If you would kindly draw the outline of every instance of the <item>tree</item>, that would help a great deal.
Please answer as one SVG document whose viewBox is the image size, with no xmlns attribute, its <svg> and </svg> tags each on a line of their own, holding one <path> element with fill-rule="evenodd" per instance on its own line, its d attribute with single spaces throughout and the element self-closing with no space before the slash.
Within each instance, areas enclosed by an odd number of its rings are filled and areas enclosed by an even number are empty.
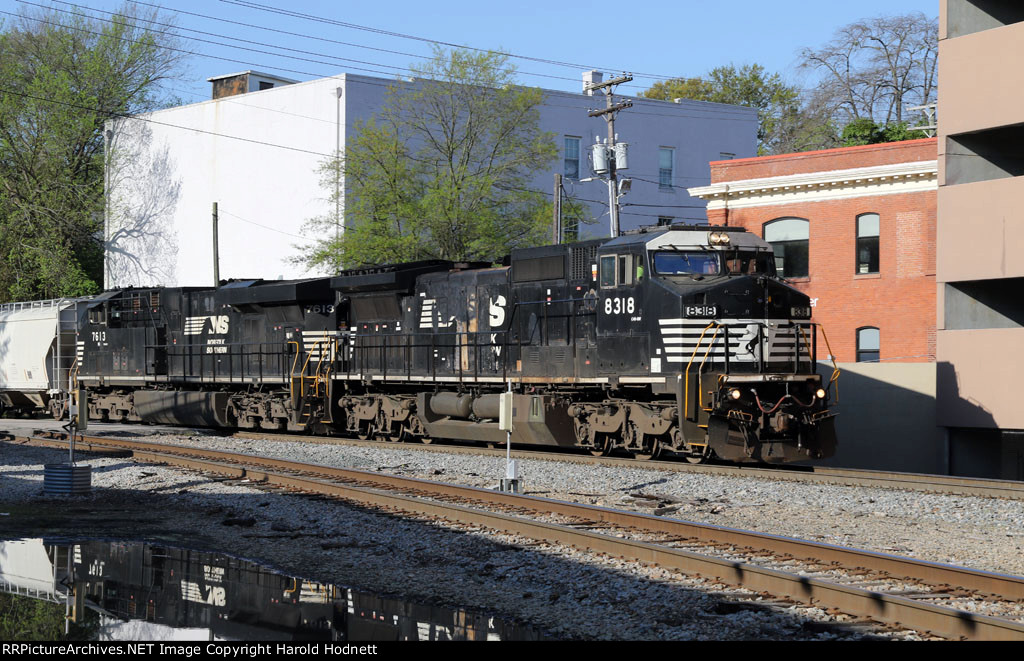
<svg viewBox="0 0 1024 661">
<path fill-rule="evenodd" d="M 867 118 L 860 118 L 850 122 L 843 128 L 841 146 L 853 146 L 874 144 L 923 138 L 927 135 L 921 131 L 915 131 L 905 122 L 894 122 L 881 127 L 872 120 Z"/>
<path fill-rule="evenodd" d="M 754 64 L 737 68 L 733 65 L 721 66 L 712 70 L 703 78 L 679 78 L 657 82 L 643 93 L 646 98 L 669 100 L 680 98 L 738 105 L 757 109 L 759 122 L 758 135 L 758 154 L 778 153 L 788 150 L 801 124 L 799 89 L 785 83 L 777 73 L 768 74 L 762 65 Z"/>
<path fill-rule="evenodd" d="M 163 105 L 159 84 L 173 73 L 181 55 L 166 48 L 176 41 L 164 17 L 156 11 L 140 11 L 135 4 L 129 4 L 107 21 L 51 9 L 28 12 L 0 30 L 0 191 L 0 301 L 82 295 L 96 292 L 102 286 L 104 185 L 104 123 L 108 118 L 148 111 Z"/>
<path fill-rule="evenodd" d="M 79 621 L 70 623 L 68 634 L 64 632 L 66 622 L 65 605 L 19 595 L 0 593 L 0 637 L 5 641 L 82 641 L 93 640 L 99 626 L 99 617 L 96 611 L 89 609 L 80 614 Z"/>
<path fill-rule="evenodd" d="M 553 134 L 538 131 L 541 90 L 518 86 L 506 55 L 435 48 L 434 58 L 415 70 L 416 76 L 412 81 L 398 81 L 388 88 L 383 109 L 376 118 L 357 124 L 354 138 L 343 152 L 323 163 L 320 176 L 330 194 L 332 213 L 306 222 L 306 233 L 327 237 L 306 248 L 297 261 L 311 268 L 326 269 L 434 258 L 454 260 L 497 260 L 513 248 L 543 244 L 548 240 L 551 212 L 550 197 L 528 187 L 535 172 L 548 170 L 557 153 Z"/>
<path fill-rule="evenodd" d="M 840 28 L 829 43 L 817 49 L 806 48 L 801 53 L 801 68 L 822 75 L 820 82 L 812 94 L 813 102 L 825 108 L 840 126 L 859 119 L 869 119 L 881 126 L 906 122 L 907 108 L 934 102 L 937 90 L 937 75 L 936 71 L 938 31 L 937 19 L 927 17 L 920 12 L 897 16 L 886 16 L 863 20 Z"/>
</svg>

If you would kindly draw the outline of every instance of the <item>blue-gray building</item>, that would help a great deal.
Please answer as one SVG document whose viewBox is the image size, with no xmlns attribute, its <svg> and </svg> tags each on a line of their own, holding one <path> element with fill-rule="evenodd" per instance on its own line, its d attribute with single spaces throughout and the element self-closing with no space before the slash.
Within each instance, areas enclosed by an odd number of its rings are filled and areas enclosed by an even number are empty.
<svg viewBox="0 0 1024 661">
<path fill-rule="evenodd" d="M 211 204 L 219 204 L 220 278 L 292 278 L 316 276 L 293 261 L 310 238 L 301 234 L 306 220 L 331 213 L 330 192 L 323 187 L 319 170 L 327 155 L 344 150 L 358 121 L 369 119 L 382 109 L 391 80 L 347 73 L 301 83 L 258 72 L 249 71 L 212 78 L 215 99 L 108 123 L 108 200 L 105 226 L 107 287 L 152 284 L 191 286 L 213 282 Z M 618 141 L 629 144 L 629 169 L 619 175 L 633 180 L 631 190 L 622 199 L 620 226 L 623 231 L 663 220 L 704 221 L 704 201 L 690 197 L 686 188 L 710 184 L 708 161 L 756 155 L 757 112 L 750 108 L 685 100 L 670 102 L 632 98 L 634 106 L 618 114 L 615 125 Z M 590 146 L 607 136 L 607 123 L 586 113 L 606 106 L 602 92 L 583 93 L 584 81 L 600 82 L 600 72 L 586 72 L 578 94 L 546 89 L 539 128 L 556 135 L 561 155 L 550 172 L 538 172 L 533 183 L 537 190 L 552 191 L 555 171 L 565 175 L 564 186 L 573 199 L 584 202 L 595 222 L 581 227 L 581 237 L 609 235 L 607 184 L 591 180 Z"/>
</svg>

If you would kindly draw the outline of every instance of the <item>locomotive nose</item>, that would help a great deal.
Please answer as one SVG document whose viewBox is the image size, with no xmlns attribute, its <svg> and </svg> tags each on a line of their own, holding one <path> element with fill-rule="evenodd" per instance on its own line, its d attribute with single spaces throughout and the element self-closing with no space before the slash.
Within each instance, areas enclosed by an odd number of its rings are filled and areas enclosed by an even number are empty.
<svg viewBox="0 0 1024 661">
<path fill-rule="evenodd" d="M 709 285 L 706 294 L 708 301 L 718 309 L 717 318 L 746 319 L 762 317 L 765 311 L 766 295 L 765 278 L 748 276 L 730 277 L 722 282 Z"/>
</svg>

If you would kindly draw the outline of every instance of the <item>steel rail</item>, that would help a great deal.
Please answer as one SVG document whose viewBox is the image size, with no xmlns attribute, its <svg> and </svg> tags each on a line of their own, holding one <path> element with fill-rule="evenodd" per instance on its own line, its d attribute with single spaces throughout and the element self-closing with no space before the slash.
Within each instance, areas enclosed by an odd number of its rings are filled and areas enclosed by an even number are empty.
<svg viewBox="0 0 1024 661">
<path fill-rule="evenodd" d="M 919 581 L 932 585 L 956 587 L 1012 601 L 1024 601 L 1024 577 L 994 573 L 865 550 L 660 516 L 533 496 L 506 493 L 475 487 L 352 469 L 346 469 L 179 445 L 89 437 L 75 442 L 78 449 L 105 448 L 157 452 L 173 452 L 220 461 L 242 462 L 264 468 L 316 474 L 327 478 L 372 484 L 435 496 L 460 498 L 498 506 L 523 508 L 691 539 L 701 542 L 736 546 L 878 572 Z M 66 441 L 55 441 L 55 447 L 66 447 Z"/>
<path fill-rule="evenodd" d="M 127 449 L 130 444 L 147 449 L 133 449 L 133 456 L 144 461 L 171 464 L 288 489 L 328 495 L 376 507 L 451 520 L 464 524 L 477 525 L 554 544 L 560 544 L 708 577 L 759 592 L 766 592 L 807 604 L 837 609 L 847 613 L 915 630 L 926 631 L 945 637 L 981 640 L 1024 640 L 1024 624 L 920 602 L 912 599 L 785 573 L 744 563 L 705 556 L 652 543 L 626 539 L 474 508 L 427 500 L 414 496 L 387 493 L 375 488 L 338 483 L 329 480 L 257 470 L 211 460 L 215 458 L 250 463 L 257 457 L 219 452 L 138 442 L 86 439 L 83 444 Z M 297 469 L 307 467 L 323 475 L 338 470 L 314 465 L 274 461 Z M 419 485 L 447 486 L 420 480 L 411 480 Z M 203 454 L 204 458 L 171 454 L 170 449 L 188 455 Z M 346 473 L 358 472 L 373 479 L 381 476 L 360 471 L 342 471 Z M 527 497 L 546 505 L 557 501 Z M 513 502 L 522 498 L 502 494 Z M 45 439 L 21 439 L 25 442 L 37 442 Z M 588 511 L 604 509 L 585 506 Z"/>
<path fill-rule="evenodd" d="M 663 461 L 654 462 L 627 458 L 605 457 L 532 450 L 513 450 L 512 457 L 519 459 L 571 462 L 591 465 L 614 466 L 738 477 L 747 477 L 839 486 L 867 487 L 1024 501 L 1024 482 L 1020 481 L 884 471 L 801 466 L 788 469 L 758 466 L 695 465 L 686 463 Z M 325 444 L 343 444 L 364 447 L 393 448 L 457 454 L 491 454 L 504 456 L 506 451 L 457 445 L 394 443 L 344 438 L 242 431 L 232 434 L 238 438 L 258 439 Z"/>
</svg>

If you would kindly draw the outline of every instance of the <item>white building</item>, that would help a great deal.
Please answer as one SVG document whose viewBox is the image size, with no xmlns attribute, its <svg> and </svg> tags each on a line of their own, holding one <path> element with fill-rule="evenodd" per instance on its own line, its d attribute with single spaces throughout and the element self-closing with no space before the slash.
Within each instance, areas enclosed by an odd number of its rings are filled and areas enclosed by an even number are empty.
<svg viewBox="0 0 1024 661">
<path fill-rule="evenodd" d="M 105 286 L 109 288 L 134 285 L 207 286 L 213 283 L 212 204 L 218 202 L 220 278 L 286 279 L 317 276 L 293 261 L 309 241 L 300 234 L 307 219 L 329 214 L 330 191 L 322 187 L 319 167 L 335 150 L 343 151 L 358 121 L 371 118 L 382 109 L 391 80 L 350 74 L 298 83 L 254 71 L 211 78 L 215 99 L 107 123 L 108 140 Z M 756 151 L 757 115 L 754 109 L 684 100 L 675 103 L 635 98 L 633 107 L 618 113 L 615 128 L 621 142 L 629 143 L 629 169 L 619 176 L 633 179 L 631 191 L 622 199 L 621 230 L 657 223 L 661 219 L 703 222 L 705 202 L 689 196 L 686 188 L 709 184 L 708 161 L 753 156 Z M 605 107 L 604 97 L 547 90 L 540 114 L 540 129 L 556 134 L 561 156 L 551 172 L 537 172 L 534 185 L 538 191 L 553 191 L 554 172 L 566 174 L 565 187 L 576 200 L 588 201 L 595 223 L 581 227 L 581 237 L 609 235 L 607 184 L 578 181 L 590 177 L 589 146 L 608 135 L 604 119 L 588 117 L 587 112 Z"/>
</svg>

